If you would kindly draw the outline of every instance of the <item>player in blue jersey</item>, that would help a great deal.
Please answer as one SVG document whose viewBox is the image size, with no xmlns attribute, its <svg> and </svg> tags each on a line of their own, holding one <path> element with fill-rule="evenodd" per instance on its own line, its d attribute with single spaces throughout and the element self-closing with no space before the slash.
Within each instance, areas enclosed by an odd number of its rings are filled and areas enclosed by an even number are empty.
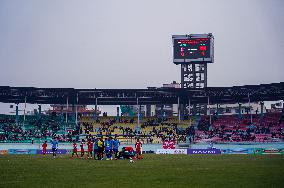
<svg viewBox="0 0 284 188">
<path fill-rule="evenodd" d="M 117 160 L 119 158 L 118 153 L 118 149 L 120 145 L 120 143 L 118 139 L 117 140 L 117 136 L 115 136 L 115 139 L 113 141 L 113 149 L 115 160 Z"/>
<path fill-rule="evenodd" d="M 105 142 L 105 148 L 106 156 L 106 160 L 112 160 L 112 148 L 113 142 L 112 144 L 112 139 L 110 136 Z"/>
<path fill-rule="evenodd" d="M 53 157 L 55 160 L 56 154 L 56 153 L 58 146 L 58 142 L 56 138 L 53 138 L 52 142 L 51 140 L 52 149 Z"/>
<path fill-rule="evenodd" d="M 98 155 L 98 139 L 96 138 L 94 138 L 93 143 L 94 141 L 93 145 L 94 155 L 94 160 L 97 160 L 99 158 Z"/>
</svg>

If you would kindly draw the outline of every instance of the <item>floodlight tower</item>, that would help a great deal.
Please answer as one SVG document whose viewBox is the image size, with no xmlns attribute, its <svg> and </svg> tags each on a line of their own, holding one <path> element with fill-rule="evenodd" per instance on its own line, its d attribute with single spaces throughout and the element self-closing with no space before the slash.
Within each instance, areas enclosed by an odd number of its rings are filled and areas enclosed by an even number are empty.
<svg viewBox="0 0 284 188">
<path fill-rule="evenodd" d="M 188 88 L 201 89 L 207 87 L 207 63 L 214 63 L 214 38 L 211 32 L 207 34 L 200 34 L 178 35 L 172 35 L 173 45 L 173 62 L 177 65 L 181 65 L 181 88 Z M 202 104 L 194 104 L 193 107 L 192 114 L 200 114 L 203 110 L 206 114 L 206 105 Z M 190 109 L 190 101 L 188 104 L 183 104 L 180 108 L 181 114 L 185 113 L 184 112 L 184 107 L 187 105 L 187 108 Z"/>
</svg>

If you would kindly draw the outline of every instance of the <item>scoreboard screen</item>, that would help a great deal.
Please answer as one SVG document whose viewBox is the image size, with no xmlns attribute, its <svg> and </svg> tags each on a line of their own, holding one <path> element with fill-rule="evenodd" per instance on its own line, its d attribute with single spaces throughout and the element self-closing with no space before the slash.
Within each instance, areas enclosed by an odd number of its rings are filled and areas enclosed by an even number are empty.
<svg viewBox="0 0 284 188">
<path fill-rule="evenodd" d="M 175 45 L 174 52 L 174 57 L 178 59 L 194 59 L 206 57 L 209 58 L 210 56 L 210 42 L 208 38 L 199 38 L 195 39 L 178 39 L 174 40 L 174 47 Z"/>
<path fill-rule="evenodd" d="M 211 35 L 204 34 L 198 35 L 177 35 L 173 36 L 173 42 L 174 50 L 173 48 L 174 63 L 178 64 L 187 63 L 204 63 L 204 62 L 208 63 L 212 63 L 213 61 L 213 36 Z"/>
</svg>

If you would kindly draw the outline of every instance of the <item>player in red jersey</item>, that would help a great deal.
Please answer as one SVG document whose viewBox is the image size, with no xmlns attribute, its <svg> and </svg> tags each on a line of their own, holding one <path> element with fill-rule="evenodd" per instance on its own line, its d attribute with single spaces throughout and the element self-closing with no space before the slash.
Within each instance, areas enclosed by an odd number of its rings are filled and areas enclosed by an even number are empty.
<svg viewBox="0 0 284 188">
<path fill-rule="evenodd" d="M 88 151 L 87 158 L 89 158 L 87 159 L 92 158 L 93 144 L 92 140 L 89 140 L 88 143 Z"/>
<path fill-rule="evenodd" d="M 81 159 L 84 155 L 84 144 L 83 139 L 80 144 Z"/>
<path fill-rule="evenodd" d="M 76 155 L 78 159 L 77 146 L 75 139 L 73 142 L 73 150 L 71 159 L 73 159 L 74 154 L 76 154 Z"/>
<path fill-rule="evenodd" d="M 138 141 L 140 140 L 138 138 L 136 144 L 135 142 L 136 154 L 136 158 L 138 159 L 142 159 L 142 142 Z"/>
<path fill-rule="evenodd" d="M 47 146 L 47 141 L 45 141 L 42 145 L 43 150 L 42 151 L 43 156 L 47 155 L 46 154 L 46 152 L 47 148 L 46 150 Z"/>
</svg>

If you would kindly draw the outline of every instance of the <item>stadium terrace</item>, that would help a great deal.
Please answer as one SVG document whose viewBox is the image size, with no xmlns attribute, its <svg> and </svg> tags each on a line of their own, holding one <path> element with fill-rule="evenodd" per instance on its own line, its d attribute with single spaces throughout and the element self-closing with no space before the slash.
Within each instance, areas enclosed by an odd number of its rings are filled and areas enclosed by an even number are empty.
<svg viewBox="0 0 284 188">
<path fill-rule="evenodd" d="M 223 87 L 209 87 L 197 89 L 198 88 L 153 88 L 153 87 L 146 89 L 84 89 L 62 88 L 45 88 L 23 87 L 18 87 L 0 86 L 0 102 L 7 103 L 13 103 L 17 104 L 19 103 L 42 104 L 66 104 L 68 99 L 69 104 L 90 105 L 136 105 L 137 103 L 141 105 L 148 104 L 177 104 L 179 100 L 180 104 L 188 104 L 189 100 L 191 104 L 203 103 L 207 104 L 209 98 L 211 104 L 241 103 L 246 102 L 250 99 L 251 102 L 283 100 L 284 96 L 284 82 L 268 84 Z"/>
</svg>

